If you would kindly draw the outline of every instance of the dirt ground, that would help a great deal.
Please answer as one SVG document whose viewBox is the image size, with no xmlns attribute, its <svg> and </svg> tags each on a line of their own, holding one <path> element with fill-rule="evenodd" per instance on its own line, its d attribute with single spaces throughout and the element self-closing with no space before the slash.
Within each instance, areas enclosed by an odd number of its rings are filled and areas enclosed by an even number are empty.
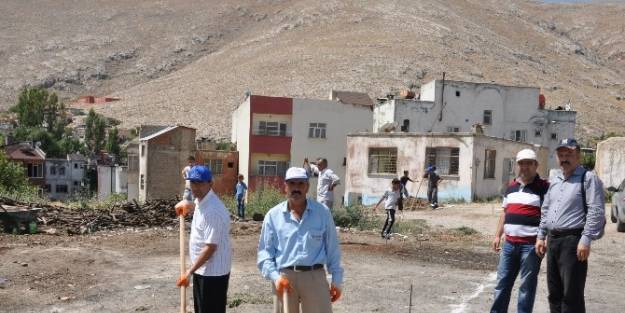
<svg viewBox="0 0 625 313">
<path fill-rule="evenodd" d="M 172 228 L 112 231 L 82 236 L 24 235 L 0 235 L 0 312 L 178 312 L 179 292 L 174 283 L 178 273 L 178 230 Z M 388 241 L 379 238 L 376 232 L 340 232 L 345 270 L 344 297 L 334 305 L 334 312 L 409 312 L 410 290 L 412 284 L 412 312 L 488 312 L 496 276 L 497 255 L 489 251 L 488 246 L 499 213 L 498 204 L 448 206 L 439 210 L 407 212 L 400 219 L 425 219 L 433 232 L 443 234 L 445 229 L 465 226 L 478 230 L 478 234 L 463 236 L 409 236 L 403 240 L 398 236 Z M 622 313 L 625 301 L 621 294 L 625 284 L 625 242 L 613 224 L 609 224 L 604 238 L 593 244 L 586 290 L 587 312 Z M 233 223 L 233 236 L 234 255 L 229 292 L 230 312 L 272 312 L 270 284 L 262 278 L 255 266 L 256 248 L 260 225 L 255 223 Z M 548 312 L 545 267 L 543 262 L 534 312 Z M 516 312 L 514 295 L 509 311 Z"/>
</svg>

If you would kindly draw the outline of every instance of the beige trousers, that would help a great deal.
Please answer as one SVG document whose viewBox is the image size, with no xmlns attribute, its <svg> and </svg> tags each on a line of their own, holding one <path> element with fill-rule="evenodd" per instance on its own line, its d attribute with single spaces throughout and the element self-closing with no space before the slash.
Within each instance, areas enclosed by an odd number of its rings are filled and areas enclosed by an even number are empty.
<svg viewBox="0 0 625 313">
<path fill-rule="evenodd" d="M 272 283 L 272 287 L 274 296 L 274 313 L 332 313 L 332 308 L 330 300 L 329 286 L 326 277 L 325 269 L 320 269 L 303 272 L 296 272 L 292 270 L 282 270 L 281 274 L 286 276 L 292 286 L 292 290 L 288 295 L 288 300 L 289 307 L 287 312 L 284 312 L 283 305 L 283 296 L 276 296 L 275 284 Z"/>
</svg>

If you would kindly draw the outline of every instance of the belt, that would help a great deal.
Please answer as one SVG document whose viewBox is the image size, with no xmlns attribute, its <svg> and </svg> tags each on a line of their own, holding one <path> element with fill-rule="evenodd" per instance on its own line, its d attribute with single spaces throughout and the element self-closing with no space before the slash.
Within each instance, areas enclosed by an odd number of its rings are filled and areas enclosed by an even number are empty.
<svg viewBox="0 0 625 313">
<path fill-rule="evenodd" d="M 581 236 L 582 232 L 583 232 L 583 228 L 578 228 L 580 229 L 572 229 L 558 230 L 554 229 L 549 231 L 550 236 L 557 238 L 558 237 L 570 236 L 574 235 L 577 236 Z"/>
<path fill-rule="evenodd" d="M 316 264 L 311 266 L 299 265 L 290 266 L 282 268 L 282 270 L 289 269 L 287 270 L 292 270 L 296 272 L 303 272 L 315 270 L 323 268 L 325 266 L 322 264 Z"/>
</svg>

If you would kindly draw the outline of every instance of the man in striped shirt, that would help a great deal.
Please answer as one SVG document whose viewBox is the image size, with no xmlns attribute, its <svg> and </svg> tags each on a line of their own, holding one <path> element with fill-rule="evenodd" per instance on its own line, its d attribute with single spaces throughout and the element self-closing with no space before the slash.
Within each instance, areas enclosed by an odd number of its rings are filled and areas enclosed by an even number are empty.
<svg viewBox="0 0 625 313">
<path fill-rule="evenodd" d="M 227 294 L 231 264 L 231 249 L 229 237 L 230 222 L 229 213 L 212 189 L 212 173 L 206 166 L 196 165 L 191 168 L 186 178 L 190 183 L 191 191 L 195 199 L 195 207 L 189 240 L 189 252 L 192 265 L 177 281 L 177 286 L 188 285 L 189 279 L 193 278 L 193 291 L 195 313 L 226 312 Z M 189 212 L 180 212 L 178 207 L 176 214 L 185 215 Z"/>
<path fill-rule="evenodd" d="M 518 297 L 517 313 L 530 313 L 533 309 L 538 274 L 540 267 L 541 260 L 535 252 L 535 246 L 541 214 L 541 204 L 549 186 L 547 181 L 540 178 L 537 172 L 538 164 L 536 154 L 532 149 L 525 149 L 518 152 L 516 159 L 517 165 L 518 177 L 509 183 L 503 199 L 503 210 L 498 223 L 495 237 L 492 243 L 492 248 L 497 252 L 501 251 L 497 275 L 498 282 L 495 288 L 495 297 L 490 313 L 507 312 L 513 286 L 519 271 L 521 275 Z M 505 242 L 501 246 L 501 237 L 505 232 Z"/>
</svg>

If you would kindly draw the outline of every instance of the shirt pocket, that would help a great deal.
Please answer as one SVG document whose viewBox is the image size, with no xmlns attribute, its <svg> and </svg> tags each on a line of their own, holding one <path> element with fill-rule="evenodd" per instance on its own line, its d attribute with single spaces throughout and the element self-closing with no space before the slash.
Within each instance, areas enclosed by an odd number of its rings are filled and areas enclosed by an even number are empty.
<svg viewBox="0 0 625 313">
<path fill-rule="evenodd" d="M 306 234 L 305 246 L 306 250 L 310 251 L 311 250 L 315 250 L 321 247 L 323 242 L 324 234 L 323 230 L 311 229 Z"/>
</svg>

